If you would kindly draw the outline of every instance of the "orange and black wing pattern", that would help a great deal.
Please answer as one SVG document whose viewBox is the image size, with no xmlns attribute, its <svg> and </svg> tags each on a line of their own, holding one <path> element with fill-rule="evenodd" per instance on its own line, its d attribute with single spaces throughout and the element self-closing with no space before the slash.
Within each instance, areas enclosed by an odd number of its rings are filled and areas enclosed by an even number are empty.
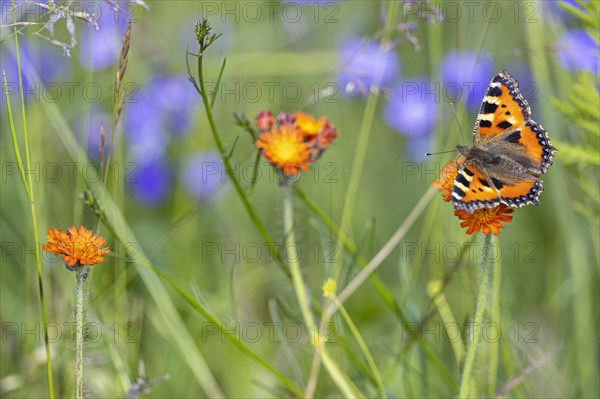
<svg viewBox="0 0 600 399">
<path fill-rule="evenodd" d="M 546 172 L 552 161 L 556 149 L 551 145 L 547 133 L 541 125 L 531 119 L 531 108 L 519 90 L 518 82 L 505 71 L 501 71 L 492 78 L 483 100 L 476 122 L 473 135 L 473 148 L 459 146 L 459 149 L 466 157 L 456 176 L 453 186 L 451 197 L 455 209 L 465 210 L 471 213 L 479 209 L 497 207 L 500 203 L 515 207 L 520 207 L 530 204 L 540 204 L 539 198 L 543 188 L 539 175 Z"/>
<path fill-rule="evenodd" d="M 529 105 L 519 90 L 517 81 L 510 76 L 507 71 L 502 71 L 494 76 L 489 85 L 481 106 L 476 122 L 474 130 L 474 145 L 478 145 L 481 141 L 486 141 L 494 137 L 507 131 L 515 130 L 523 126 L 530 118 L 531 110 Z"/>
<path fill-rule="evenodd" d="M 556 150 L 552 145 L 544 128 L 539 124 L 532 120 L 528 120 L 525 124 L 514 131 L 506 134 L 502 139 L 503 141 L 515 144 L 515 151 L 506 153 L 505 155 L 523 166 L 533 173 L 540 174 L 545 173 L 552 162 Z"/>
<path fill-rule="evenodd" d="M 502 202 L 498 191 L 480 170 L 473 164 L 465 160 L 457 173 L 453 186 L 451 197 L 454 208 L 465 210 L 471 213 L 475 210 L 485 208 L 492 208 L 497 206 Z"/>
<path fill-rule="evenodd" d="M 532 176 L 529 178 L 520 180 L 518 183 L 510 184 L 503 184 L 499 181 L 493 181 L 497 179 L 492 179 L 493 183 L 500 193 L 501 202 L 507 205 L 519 208 L 530 204 L 539 205 L 540 203 L 539 198 L 543 190 L 541 180 Z"/>
<path fill-rule="evenodd" d="M 502 203 L 514 207 L 521 207 L 530 204 L 540 204 L 539 199 L 540 195 L 543 190 L 541 180 L 533 176 L 529 176 L 521 179 L 517 182 L 509 183 L 504 182 L 493 176 L 488 177 L 475 165 L 466 160 L 458 171 L 453 186 L 451 197 L 455 209 L 465 210 L 470 213 L 476 210 L 486 208 L 494 208 Z"/>
</svg>

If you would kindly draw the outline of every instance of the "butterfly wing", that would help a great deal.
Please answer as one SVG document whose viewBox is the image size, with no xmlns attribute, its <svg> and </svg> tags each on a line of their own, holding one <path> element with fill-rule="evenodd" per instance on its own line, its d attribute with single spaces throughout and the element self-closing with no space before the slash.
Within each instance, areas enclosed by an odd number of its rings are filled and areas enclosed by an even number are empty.
<svg viewBox="0 0 600 399">
<path fill-rule="evenodd" d="M 530 119 L 531 109 L 528 103 L 520 91 L 518 82 L 505 71 L 501 71 L 492 78 L 481 106 L 474 130 L 474 145 L 480 145 L 505 156 L 518 163 L 532 173 L 545 173 L 552 161 L 556 149 L 552 146 L 546 132 L 541 125 Z"/>
<path fill-rule="evenodd" d="M 485 170 L 467 159 L 458 170 L 454 183 L 451 197 L 455 209 L 461 209 L 471 213 L 479 209 L 496 207 L 501 203 L 515 207 L 520 207 L 531 204 L 540 204 L 539 198 L 542 191 L 542 181 L 538 178 L 520 171 L 517 177 L 505 171 L 510 167 L 506 165 Z"/>
<path fill-rule="evenodd" d="M 457 173 L 453 186 L 451 198 L 455 209 L 465 210 L 471 213 L 477 209 L 488 208 L 493 208 L 497 206 L 502 202 L 499 193 L 481 169 L 467 159 L 462 164 Z"/>
<path fill-rule="evenodd" d="M 499 179 L 491 178 L 494 185 L 498 190 L 501 202 L 507 205 L 519 208 L 530 204 L 539 205 L 540 203 L 539 198 L 543 190 L 542 181 L 538 178 L 532 175 L 528 175 L 515 182 L 504 185 Z"/>
<path fill-rule="evenodd" d="M 531 108 L 519 90 L 518 82 L 505 71 L 501 71 L 492 78 L 481 106 L 474 129 L 473 138 L 474 146 L 463 153 L 468 157 L 456 178 L 453 189 L 452 198 L 455 208 L 466 210 L 470 213 L 478 209 L 495 207 L 502 203 L 516 207 L 540 203 L 539 198 L 542 191 L 542 182 L 537 175 L 546 172 L 552 161 L 556 149 L 552 146 L 546 132 L 541 125 L 531 119 Z"/>
<path fill-rule="evenodd" d="M 556 149 L 552 146 L 547 133 L 541 125 L 532 120 L 527 120 L 524 125 L 512 131 L 505 133 L 495 145 L 498 151 L 504 154 L 508 158 L 518 163 L 529 171 L 538 174 L 545 173 L 552 162 Z"/>
<path fill-rule="evenodd" d="M 510 76 L 507 71 L 501 71 L 492 78 L 485 95 L 477 118 L 473 134 L 474 145 L 491 140 L 495 137 L 507 131 L 512 131 L 524 125 L 530 118 L 531 110 L 529 105 L 519 90 L 517 81 Z"/>
</svg>

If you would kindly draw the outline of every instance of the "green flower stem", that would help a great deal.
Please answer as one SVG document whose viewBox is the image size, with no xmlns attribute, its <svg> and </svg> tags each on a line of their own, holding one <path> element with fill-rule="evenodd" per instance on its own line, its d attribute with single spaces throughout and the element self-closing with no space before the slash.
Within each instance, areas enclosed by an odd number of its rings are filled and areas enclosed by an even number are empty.
<svg viewBox="0 0 600 399">
<path fill-rule="evenodd" d="M 493 263 L 492 276 L 491 301 L 490 306 L 491 310 L 490 315 L 490 321 L 497 324 L 495 325 L 500 325 L 500 297 L 501 275 L 501 261 Z M 490 342 L 489 347 L 489 357 L 488 380 L 487 387 L 488 385 L 488 397 L 494 397 L 496 392 L 499 351 L 499 342 Z"/>
<path fill-rule="evenodd" d="M 290 182 L 285 182 L 283 186 L 283 217 L 285 241 L 287 252 L 287 256 L 295 293 L 299 304 L 304 321 L 309 332 L 316 325 L 314 317 L 310 310 L 310 302 L 307 296 L 306 288 L 304 283 L 299 264 L 294 231 L 294 222 L 292 198 L 292 188 Z M 328 353 L 321 339 L 320 335 L 317 335 L 317 343 L 319 346 L 323 363 L 331 378 L 342 392 L 345 397 L 349 397 L 364 396 L 342 371 Z"/>
<path fill-rule="evenodd" d="M 39 237 L 37 225 L 37 212 L 34 197 L 32 178 L 32 174 L 28 173 L 27 184 L 24 175 L 23 167 L 16 139 L 16 135 L 12 115 L 10 108 L 10 103 L 6 81 L 6 76 L 3 77 L 6 93 L 7 105 L 9 116 L 9 121 L 15 154 L 19 168 L 22 182 L 29 200 L 33 233 L 33 238 L 35 249 L 35 259 L 38 281 L 38 287 L 40 298 L 40 305 L 44 335 L 49 397 L 54 398 L 50 345 L 47 334 L 47 325 L 48 327 L 45 299 L 44 297 Z M 13 28 L 15 39 L 15 50 L 17 62 L 23 131 L 26 164 L 27 170 L 31 170 L 31 165 L 24 96 L 21 59 L 20 60 L 19 41 L 17 31 L 16 16 L 17 12 L 13 12 Z M 11 0 L 12 11 L 15 9 L 15 1 Z"/>
<path fill-rule="evenodd" d="M 244 206 L 249 216 L 263 238 L 271 253 L 276 259 L 286 274 L 289 274 L 285 268 L 285 263 L 276 245 L 268 233 L 264 225 L 257 215 L 244 192 L 242 187 L 236 177 L 230 162 L 229 157 L 220 138 L 213 116 L 211 102 L 206 91 L 203 72 L 203 54 L 198 55 L 198 72 L 199 88 L 193 80 L 194 85 L 202 98 L 210 128 L 221 158 L 225 167 L 227 175 L 233 184 L 236 192 L 242 201 Z"/>
<path fill-rule="evenodd" d="M 477 348 L 481 331 L 481 323 L 482 323 L 488 289 L 489 271 L 490 267 L 489 262 L 491 242 L 491 233 L 485 236 L 482 252 L 480 284 L 475 313 L 473 333 L 468 346 L 459 391 L 459 398 L 464 399 L 470 397 L 471 385 L 471 374 L 474 363 Z"/>
<path fill-rule="evenodd" d="M 75 369 L 75 397 L 78 399 L 83 399 L 83 330 L 84 308 L 84 284 L 86 277 L 86 266 L 79 266 L 76 271 L 76 297 L 75 312 L 76 326 Z"/>
<path fill-rule="evenodd" d="M 306 294 L 306 290 L 300 268 L 297 251 L 295 238 L 292 200 L 290 182 L 283 187 L 283 207 L 284 229 L 285 242 L 288 256 L 287 256 L 294 288 L 302 313 L 306 325 L 309 329 L 316 324 L 313 315 L 310 310 L 310 305 Z"/>
</svg>

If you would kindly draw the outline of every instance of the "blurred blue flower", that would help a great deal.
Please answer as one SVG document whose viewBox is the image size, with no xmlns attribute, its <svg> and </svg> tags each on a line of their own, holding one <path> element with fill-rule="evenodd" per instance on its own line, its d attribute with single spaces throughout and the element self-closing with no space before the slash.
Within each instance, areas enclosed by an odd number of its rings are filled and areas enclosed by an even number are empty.
<svg viewBox="0 0 600 399">
<path fill-rule="evenodd" d="M 566 69 L 570 71 L 580 71 L 587 70 L 597 74 L 599 73 L 599 60 L 600 46 L 584 29 L 577 29 L 564 32 L 558 41 L 558 46 L 557 57 L 560 64 Z"/>
<path fill-rule="evenodd" d="M 155 99 L 158 103 L 162 111 L 166 129 L 170 132 L 180 135 L 188 132 L 191 124 L 193 115 L 198 106 L 200 97 L 186 76 L 180 75 L 156 77 L 151 84 L 150 91 L 154 93 Z"/>
<path fill-rule="evenodd" d="M 340 75 L 338 77 L 338 82 L 343 91 L 349 93 L 353 93 L 357 92 L 364 95 L 368 94 L 369 89 L 373 84 L 377 89 L 387 85 L 400 73 L 400 62 L 399 58 L 392 48 L 388 49 L 381 49 L 378 43 L 374 42 L 364 43 L 359 39 L 353 38 L 342 43 L 339 64 Z M 379 73 L 381 74 L 379 81 L 375 81 Z"/>
<path fill-rule="evenodd" d="M 142 160 L 145 162 L 162 160 L 166 155 L 166 151 L 169 144 L 168 136 L 160 135 L 152 135 L 150 136 L 146 136 L 143 140 L 136 142 L 128 142 L 127 147 L 128 153 L 128 157 L 133 160 Z"/>
<path fill-rule="evenodd" d="M 127 182 L 134 198 L 143 205 L 150 206 L 156 206 L 161 204 L 167 197 L 171 188 L 171 181 L 172 177 L 167 164 L 164 160 L 154 160 L 149 162 L 139 161 L 134 163 L 135 167 L 134 173 L 127 177 Z"/>
<path fill-rule="evenodd" d="M 84 123 L 84 130 L 81 129 L 81 118 L 78 116 L 75 122 L 77 127 L 76 134 L 79 135 L 83 134 L 87 137 L 86 150 L 90 158 L 95 161 L 99 161 L 101 128 L 104 125 L 105 142 L 104 143 L 104 160 L 107 157 L 110 145 L 111 131 L 110 123 L 112 118 L 110 114 L 102 108 L 97 106 L 92 106 L 86 116 Z"/>
<path fill-rule="evenodd" d="M 423 158 L 425 152 L 429 151 L 430 136 L 438 121 L 438 107 L 439 95 L 430 81 L 422 77 L 409 80 L 405 80 L 396 85 L 390 93 L 389 99 L 384 111 L 384 119 L 388 125 L 408 138 L 407 149 L 412 159 L 418 160 Z"/>
<path fill-rule="evenodd" d="M 64 57 L 52 46 L 40 41 L 28 41 L 22 40 L 19 44 L 25 100 L 39 102 L 51 96 L 55 102 L 56 91 L 61 92 L 68 89 L 60 82 L 55 81 L 69 71 L 68 59 Z M 16 58 L 13 54 L 14 48 L 9 49 L 5 43 L 0 48 L 0 72 L 5 71 L 7 79 L 7 87 L 14 107 L 14 101 L 19 101 L 19 85 L 18 66 Z M 4 104 L 6 100 L 3 88 L 3 93 L 0 97 L 2 102 L 2 109 L 6 108 Z M 39 80 L 29 76 L 30 70 L 38 74 Z M 46 90 L 46 86 L 51 84 L 54 88 Z"/>
<path fill-rule="evenodd" d="M 581 8 L 577 1 L 581 0 L 562 0 L 560 1 L 544 1 L 540 2 L 541 7 L 543 12 L 547 15 L 555 16 L 565 22 L 570 22 L 575 18 L 572 14 L 564 10 L 559 4 L 564 3 L 577 9 L 581 9 Z M 588 2 L 588 0 L 583 0 L 584 4 Z"/>
<path fill-rule="evenodd" d="M 124 119 L 125 129 L 125 137 L 130 143 L 134 143 L 149 140 L 153 140 L 155 136 L 167 136 L 163 129 L 161 111 L 153 92 L 146 86 L 140 89 L 136 92 L 127 100 Z"/>
<path fill-rule="evenodd" d="M 441 63 L 439 69 L 439 74 L 441 77 L 443 86 L 442 91 L 447 101 L 455 102 L 459 100 L 464 102 L 468 110 L 474 112 L 478 111 L 484 95 L 494 72 L 492 61 L 488 58 L 472 52 L 460 52 L 454 51 L 447 54 Z"/>
<path fill-rule="evenodd" d="M 430 134 L 437 122 L 437 101 L 439 101 L 439 94 L 435 94 L 434 87 L 429 81 L 424 78 L 414 78 L 416 79 L 406 80 L 401 82 L 394 87 L 390 93 L 389 99 L 384 111 L 384 118 L 387 124 L 399 132 L 408 137 L 417 137 Z"/>
<path fill-rule="evenodd" d="M 411 160 L 416 161 L 421 161 L 426 158 L 425 154 L 431 152 L 433 147 L 432 139 L 433 135 L 423 135 L 425 136 L 413 137 L 408 140 L 406 149 L 409 156 Z"/>
<path fill-rule="evenodd" d="M 13 23 L 13 10 L 11 0 L 2 0 L 0 3 L 0 25 L 9 25 Z M 24 0 L 15 0 L 15 6 L 14 13 L 16 16 L 16 20 L 20 22 L 22 13 L 25 12 L 26 7 L 28 3 L 22 4 Z M 30 7 L 34 7 L 33 5 L 29 5 L 27 9 L 28 11 Z"/>
<path fill-rule="evenodd" d="M 151 205 L 158 205 L 163 201 L 170 186 L 171 177 L 165 161 L 166 151 L 173 134 L 180 135 L 190 131 L 194 110 L 198 102 L 198 97 L 193 87 L 184 76 L 169 75 L 155 77 L 129 99 L 124 116 L 125 138 L 127 142 L 128 158 L 139 165 L 139 178 L 137 183 L 131 185 L 132 192 L 137 199 L 144 204 Z"/>
<path fill-rule="evenodd" d="M 115 64 L 119 57 L 125 32 L 130 18 L 131 13 L 126 6 L 126 2 L 113 2 L 119 6 L 117 10 L 104 1 L 91 1 L 84 4 L 84 10 L 92 15 L 91 19 L 94 24 L 88 24 L 82 32 L 81 41 L 79 45 L 79 60 L 82 66 L 96 70 L 100 70 L 111 66 Z"/>
<path fill-rule="evenodd" d="M 179 135 L 189 132 L 199 97 L 195 90 L 186 77 L 175 75 L 156 77 L 143 87 L 129 99 L 125 116 L 126 138 L 130 145 L 146 148 L 157 149 L 159 145 L 165 148 L 169 141 L 171 133 Z"/>
<path fill-rule="evenodd" d="M 215 152 L 203 152 L 192 156 L 187 160 L 182 173 L 182 179 L 187 190 L 193 197 L 200 201 L 209 198 L 218 188 L 224 184 L 226 174 L 220 158 Z"/>
</svg>

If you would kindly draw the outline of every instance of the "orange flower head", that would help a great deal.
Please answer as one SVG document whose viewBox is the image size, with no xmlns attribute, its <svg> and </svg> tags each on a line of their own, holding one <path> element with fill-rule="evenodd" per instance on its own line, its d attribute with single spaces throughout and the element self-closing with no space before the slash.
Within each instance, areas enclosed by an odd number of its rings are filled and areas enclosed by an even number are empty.
<svg viewBox="0 0 600 399">
<path fill-rule="evenodd" d="M 270 132 L 261 134 L 255 144 L 257 148 L 262 148 L 262 155 L 271 163 L 283 171 L 284 175 L 296 175 L 299 173 L 298 169 L 308 171 L 308 163 L 312 161 L 311 155 L 314 151 L 310 149 L 313 143 L 304 141 L 303 135 L 294 125 L 284 124 L 278 129 L 273 127 Z"/>
<path fill-rule="evenodd" d="M 105 261 L 103 255 L 111 251 L 107 248 L 101 248 L 107 243 L 101 236 L 95 235 L 81 225 L 78 230 L 75 226 L 71 226 L 66 231 L 50 229 L 47 237 L 48 243 L 41 247 L 46 251 L 51 252 L 57 255 L 62 255 L 62 259 L 66 262 L 68 268 L 86 265 L 94 265 Z"/>
<path fill-rule="evenodd" d="M 327 149 L 338 136 L 338 132 L 332 124 L 326 123 L 324 127 L 317 137 L 316 140 L 317 146 L 320 151 Z"/>
<path fill-rule="evenodd" d="M 459 169 L 463 162 L 465 158 L 461 157 L 455 161 L 451 161 L 446 164 L 442 169 L 439 176 L 431 185 L 439 190 L 445 202 L 449 202 L 451 200 L 451 196 L 453 185 Z"/>
<path fill-rule="evenodd" d="M 513 209 L 501 203 L 498 207 L 475 210 L 470 216 L 465 210 L 455 210 L 454 213 L 459 219 L 463 220 L 460 225 L 462 227 L 468 227 L 467 234 L 470 235 L 474 232 L 481 232 L 488 235 L 491 231 L 495 236 L 500 233 L 499 229 L 504 227 L 501 222 L 510 223 L 512 220 L 512 216 L 508 216 L 508 214 L 512 213 Z"/>
<path fill-rule="evenodd" d="M 292 115 L 295 119 L 294 125 L 308 138 L 312 138 L 317 136 L 323 129 L 327 124 L 327 117 L 322 117 L 317 120 L 314 116 L 306 113 L 299 112 Z"/>
<path fill-rule="evenodd" d="M 275 118 L 273 114 L 269 111 L 264 110 L 260 112 L 256 115 L 255 121 L 256 125 L 261 132 L 267 131 L 270 130 L 273 125 L 275 121 Z"/>
</svg>

